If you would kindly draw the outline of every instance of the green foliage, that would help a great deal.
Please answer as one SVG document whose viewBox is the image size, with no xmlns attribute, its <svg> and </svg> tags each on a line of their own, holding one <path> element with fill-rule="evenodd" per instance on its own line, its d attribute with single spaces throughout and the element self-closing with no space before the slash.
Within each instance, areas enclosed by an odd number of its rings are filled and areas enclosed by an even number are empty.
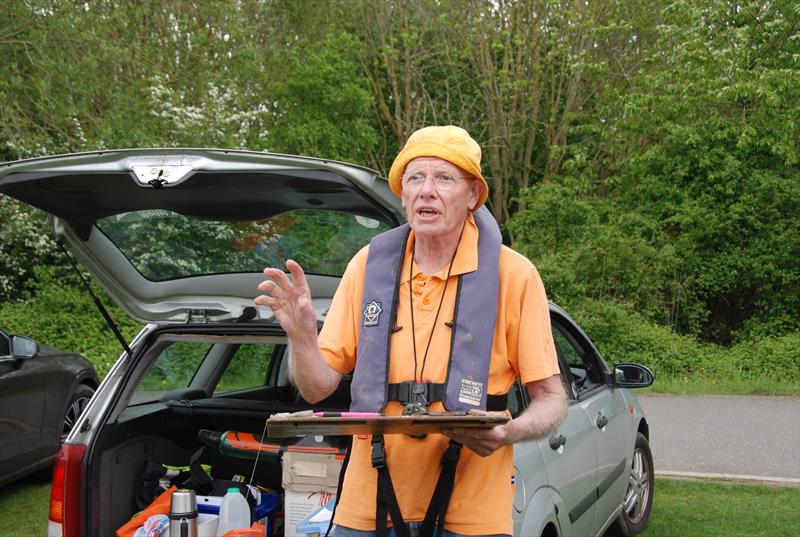
<svg viewBox="0 0 800 537">
<path fill-rule="evenodd" d="M 103 218 L 96 224 L 122 252 L 146 279 L 160 281 L 193 275 L 239 272 L 259 272 L 266 266 L 283 267 L 288 259 L 293 259 L 301 264 L 306 272 L 339 276 L 343 273 L 351 257 L 375 235 L 388 229 L 386 225 L 374 220 L 339 211 L 298 209 L 259 220 L 245 221 L 201 220 L 168 211 L 156 210 L 135 211 Z"/>
<path fill-rule="evenodd" d="M 492 185 L 491 204 L 518 249 L 537 263 L 551 298 L 584 316 L 609 352 L 638 352 L 665 375 L 720 373 L 721 352 L 741 375 L 781 375 L 780 366 L 797 359 L 791 350 L 800 327 L 800 131 L 800 12 L 791 0 L 738 2 L 624 0 L 570 4 L 533 0 L 484 4 L 442 1 L 386 2 L 247 0 L 152 2 L 57 2 L 50 0 L 13 0 L 5 4 L 0 29 L 0 159 L 114 147 L 217 146 L 305 154 L 387 168 L 406 136 L 424 123 L 465 125 L 484 147 L 484 173 Z M 82 297 L 40 224 L 45 217 L 0 196 L 0 301 L 28 300 L 0 306 L 0 312 L 26 330 L 49 337 L 54 328 L 38 301 L 53 300 L 48 313 Z M 53 342 L 76 350 L 96 344 L 60 331 Z M 218 229 L 221 251 L 237 236 L 235 230 Z M 331 254 L 319 239 L 320 248 L 305 253 L 310 260 Z M 37 282 L 34 266 L 56 267 Z M 98 361 L 108 364 L 112 354 L 113 342 Z M 286 250 L 298 250 L 293 238 L 283 237 Z M 316 233 L 314 226 L 298 231 L 297 239 Z M 367 238 L 353 233 L 349 247 Z M 26 319 L 27 307 L 42 313 Z"/>
<path fill-rule="evenodd" d="M 59 256 L 52 235 L 47 232 L 46 217 L 44 213 L 4 195 L 0 195 L 0 302 L 18 300 L 24 295 L 28 281 L 33 275 L 34 267 L 57 263 Z"/>
<path fill-rule="evenodd" d="M 331 32 L 319 41 L 297 44 L 287 52 L 285 68 L 272 87 L 277 113 L 273 115 L 268 145 L 272 151 L 314 156 L 357 163 L 364 165 L 370 163 L 370 155 L 378 143 L 378 134 L 369 120 L 372 102 L 366 80 L 360 70 L 358 59 L 363 53 L 361 43 L 349 34 Z"/>
<path fill-rule="evenodd" d="M 552 182 L 528 190 L 523 196 L 528 209 L 517 214 L 510 225 L 521 248 L 542 267 L 546 283 L 560 300 L 572 301 L 583 295 L 622 302 L 651 320 L 706 341 L 729 345 L 759 335 L 780 335 L 800 330 L 800 240 L 800 179 L 797 166 L 800 143 L 800 41 L 796 37 L 800 14 L 786 2 L 736 4 L 678 1 L 658 13 L 660 24 L 644 34 L 633 17 L 622 29 L 633 39 L 643 35 L 653 44 L 640 50 L 637 68 L 608 79 L 609 83 L 575 120 L 570 130 L 572 142 L 561 147 L 565 160 Z M 602 54 L 591 67 L 596 74 L 612 69 Z M 610 35 L 598 26 L 598 36 Z"/>
<path fill-rule="evenodd" d="M 744 378 L 773 378 L 795 383 L 800 388 L 800 332 L 794 332 L 779 337 L 769 336 L 749 340 L 733 346 L 730 351 L 722 350 L 723 355 L 718 359 L 730 361 L 733 371 L 740 373 Z"/>
<path fill-rule="evenodd" d="M 265 266 L 284 266 L 286 261 L 291 258 L 301 264 L 308 272 L 320 274 L 337 275 L 343 274 L 351 258 L 376 235 L 389 229 L 376 220 L 366 219 L 359 220 L 352 215 L 342 212 L 315 210 L 297 210 L 277 216 L 274 220 L 276 226 L 281 232 L 270 249 L 261 252 L 261 260 Z"/>
<path fill-rule="evenodd" d="M 159 394 L 174 389 L 188 387 L 202 361 L 212 347 L 212 343 L 181 341 L 177 341 L 164 348 L 155 362 L 148 371 L 137 389 L 141 392 L 155 392 Z M 271 344 L 242 344 L 236 349 L 235 353 L 215 388 L 215 393 L 220 393 L 265 385 L 267 371 L 275 346 Z M 146 400 L 147 395 L 138 397 L 139 402 Z"/>
<path fill-rule="evenodd" d="M 220 393 L 261 386 L 265 383 L 267 376 L 267 371 L 276 346 L 272 344 L 243 344 L 238 347 L 235 354 L 215 388 L 215 393 Z"/>
<path fill-rule="evenodd" d="M 630 309 L 608 300 L 587 300 L 571 304 L 570 313 L 589 335 L 609 364 L 628 362 L 641 363 L 652 368 L 656 376 L 656 384 L 660 378 L 686 381 L 696 378 L 712 383 L 730 380 L 747 380 L 777 379 L 795 386 L 794 393 L 800 390 L 800 330 L 777 337 L 768 336 L 756 338 L 728 347 L 702 342 L 690 337 L 677 334 L 668 328 L 650 322 Z"/>
<path fill-rule="evenodd" d="M 149 391 L 164 392 L 179 388 L 184 388 L 188 387 L 199 366 L 211 348 L 211 343 L 206 343 L 186 341 L 176 341 L 163 349 L 155 363 L 150 367 L 136 390 L 141 391 Z"/>
<path fill-rule="evenodd" d="M 85 356 L 94 364 L 101 378 L 122 353 L 122 347 L 108 327 L 85 289 L 66 285 L 56 275 L 55 271 L 43 269 L 36 272 L 36 284 L 29 299 L 19 302 L 0 303 L 0 325 L 7 333 L 25 335 L 45 344 Z M 94 290 L 109 311 L 126 340 L 130 341 L 141 327 L 118 308 L 114 306 L 102 290 L 95 286 Z"/>
<path fill-rule="evenodd" d="M 241 222 L 232 222 L 217 220 L 203 220 L 164 210 L 134 211 L 105 218 L 97 222 L 98 228 L 111 239 L 144 277 L 154 281 L 160 281 L 193 275 L 253 270 L 265 265 L 255 253 L 260 249 L 273 243 L 277 237 L 272 222 L 268 220 Z"/>
<path fill-rule="evenodd" d="M 169 3 L 83 3 L 13 0 L 4 4 L 4 19 L 0 25 L 0 63 L 9 75 L 0 80 L 4 101 L 0 111 L 0 154 L 7 159 L 94 149 L 151 146 L 206 146 L 263 148 L 271 99 L 265 97 L 263 71 L 272 58 L 269 47 L 262 46 L 273 37 L 273 25 L 281 20 L 251 2 L 232 3 L 222 0 L 199 2 L 185 0 Z"/>
<path fill-rule="evenodd" d="M 555 301 L 566 305 L 586 297 L 627 303 L 635 310 L 654 320 L 666 320 L 661 286 L 669 282 L 676 263 L 674 251 L 669 248 L 658 248 L 652 239 L 653 225 L 640 214 L 628 208 L 615 207 L 609 200 L 587 194 L 588 185 L 577 180 L 568 179 L 559 183 L 547 183 L 530 190 L 527 196 L 528 208 L 515 216 L 510 225 L 519 238 L 514 247 L 535 261 L 545 281 L 549 296 Z"/>
</svg>

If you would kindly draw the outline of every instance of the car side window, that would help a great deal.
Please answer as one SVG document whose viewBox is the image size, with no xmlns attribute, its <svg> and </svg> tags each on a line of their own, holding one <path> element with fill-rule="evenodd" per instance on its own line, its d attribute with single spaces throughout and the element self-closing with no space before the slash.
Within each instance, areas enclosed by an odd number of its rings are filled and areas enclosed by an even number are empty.
<svg viewBox="0 0 800 537">
<path fill-rule="evenodd" d="M 169 391 L 189 386 L 198 368 L 213 345 L 209 343 L 186 341 L 175 341 L 163 349 L 153 364 L 148 370 L 139 384 L 134 395 L 131 400 L 131 404 L 139 404 L 158 401 L 165 394 Z"/>
<path fill-rule="evenodd" d="M 266 385 L 268 366 L 278 350 L 279 345 L 273 344 L 241 344 L 238 348 L 228 364 L 227 368 L 214 389 L 214 395 L 262 386 Z"/>
<path fill-rule="evenodd" d="M 602 384 L 602 377 L 593 352 L 574 335 L 560 322 L 554 320 L 552 327 L 555 345 L 569 368 L 572 378 L 574 387 L 578 395 L 595 387 Z"/>
<path fill-rule="evenodd" d="M 0 357 L 5 357 L 10 356 L 10 345 L 9 340 L 5 335 L 0 334 Z"/>
<path fill-rule="evenodd" d="M 525 409 L 526 399 L 522 390 L 527 389 L 518 381 L 516 381 L 508 393 L 507 400 L 507 408 L 511 414 L 514 419 L 521 414 Z"/>
</svg>

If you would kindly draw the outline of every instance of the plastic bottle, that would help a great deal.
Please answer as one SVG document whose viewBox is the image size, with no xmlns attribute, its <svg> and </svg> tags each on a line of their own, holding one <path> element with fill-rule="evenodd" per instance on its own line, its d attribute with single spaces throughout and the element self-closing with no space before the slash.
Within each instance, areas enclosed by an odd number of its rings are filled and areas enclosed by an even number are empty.
<svg viewBox="0 0 800 537">
<path fill-rule="evenodd" d="M 251 526 L 250 519 L 250 509 L 246 500 L 237 487 L 230 487 L 227 491 L 222 501 L 220 508 L 216 537 L 223 537 L 229 530 L 248 528 Z"/>
</svg>

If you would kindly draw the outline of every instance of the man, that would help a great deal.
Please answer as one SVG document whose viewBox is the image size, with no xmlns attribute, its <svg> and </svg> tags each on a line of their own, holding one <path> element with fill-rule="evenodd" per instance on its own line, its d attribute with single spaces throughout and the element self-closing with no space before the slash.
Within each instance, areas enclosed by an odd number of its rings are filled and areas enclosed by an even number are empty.
<svg viewBox="0 0 800 537">
<path fill-rule="evenodd" d="M 501 244 L 496 222 L 482 206 L 489 192 L 480 170 L 481 147 L 462 129 L 450 125 L 422 128 L 411 135 L 389 171 L 389 185 L 401 199 L 409 224 L 378 236 L 349 262 L 319 336 L 303 269 L 293 260 L 286 263 L 291 279 L 280 269 L 267 268 L 256 303 L 270 307 L 293 345 L 293 377 L 304 398 L 313 404 L 334 392 L 344 374 L 352 373 L 353 409 L 382 411 L 391 416 L 408 412 L 505 408 L 505 396 L 519 377 L 527 387 L 534 401 L 520 417 L 491 429 L 455 429 L 419 437 L 400 435 L 355 436 L 336 517 L 336 536 L 385 535 L 388 511 L 397 535 L 433 534 L 432 524 L 443 535 L 511 535 L 514 489 L 513 442 L 540 437 L 553 430 L 567 413 L 550 326 L 548 305 L 539 273 L 527 259 Z"/>
</svg>

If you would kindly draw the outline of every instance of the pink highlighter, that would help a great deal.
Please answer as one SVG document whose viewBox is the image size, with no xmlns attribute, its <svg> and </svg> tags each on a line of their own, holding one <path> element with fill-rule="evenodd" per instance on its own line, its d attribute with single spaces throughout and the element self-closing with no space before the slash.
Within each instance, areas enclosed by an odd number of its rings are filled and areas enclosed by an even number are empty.
<svg viewBox="0 0 800 537">
<path fill-rule="evenodd" d="M 325 412 L 319 411 L 321 412 L 314 412 L 313 415 L 315 417 L 331 417 L 354 418 L 367 418 L 378 417 L 382 415 L 381 413 L 377 412 Z"/>
</svg>

